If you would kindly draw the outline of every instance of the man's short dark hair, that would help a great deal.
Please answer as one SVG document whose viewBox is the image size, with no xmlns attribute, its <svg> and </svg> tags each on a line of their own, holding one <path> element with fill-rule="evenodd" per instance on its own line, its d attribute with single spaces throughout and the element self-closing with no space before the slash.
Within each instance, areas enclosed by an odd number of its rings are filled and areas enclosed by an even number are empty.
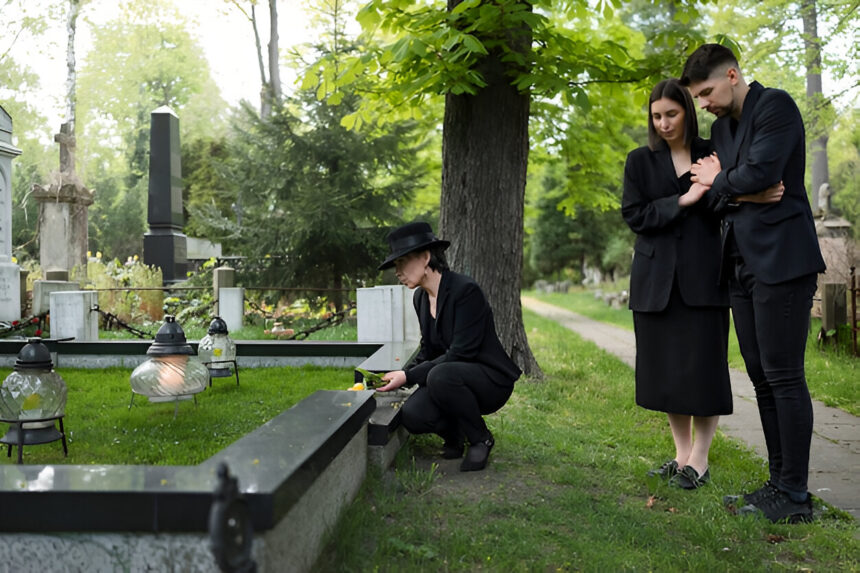
<svg viewBox="0 0 860 573">
<path fill-rule="evenodd" d="M 739 68 L 739 65 L 736 57 L 732 50 L 720 44 L 704 44 L 698 48 L 690 55 L 686 61 L 680 80 L 681 85 L 688 86 L 692 83 L 704 81 L 708 79 L 715 70 L 724 65 L 729 64 Z"/>
<path fill-rule="evenodd" d="M 651 114 L 651 105 L 656 101 L 663 98 L 669 99 L 677 103 L 683 108 L 685 113 L 684 126 L 684 140 L 685 146 L 690 146 L 693 140 L 698 134 L 698 126 L 696 108 L 692 98 L 688 90 L 680 85 L 679 81 L 673 77 L 660 82 L 653 88 L 649 98 L 648 113 L 648 146 L 652 151 L 661 148 L 666 144 L 657 132 Z"/>
</svg>

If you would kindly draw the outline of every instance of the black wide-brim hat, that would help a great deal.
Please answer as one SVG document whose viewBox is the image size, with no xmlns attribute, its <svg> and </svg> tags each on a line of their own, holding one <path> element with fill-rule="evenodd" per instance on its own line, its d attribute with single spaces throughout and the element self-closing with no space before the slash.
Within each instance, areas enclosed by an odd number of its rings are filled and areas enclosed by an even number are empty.
<svg viewBox="0 0 860 573">
<path fill-rule="evenodd" d="M 450 241 L 442 240 L 435 236 L 430 225 L 425 222 L 414 222 L 402 226 L 390 232 L 387 238 L 389 243 L 390 251 L 389 255 L 377 269 L 382 270 L 392 267 L 396 259 L 415 251 L 427 250 L 435 246 L 439 246 L 445 249 L 450 245 Z"/>
</svg>

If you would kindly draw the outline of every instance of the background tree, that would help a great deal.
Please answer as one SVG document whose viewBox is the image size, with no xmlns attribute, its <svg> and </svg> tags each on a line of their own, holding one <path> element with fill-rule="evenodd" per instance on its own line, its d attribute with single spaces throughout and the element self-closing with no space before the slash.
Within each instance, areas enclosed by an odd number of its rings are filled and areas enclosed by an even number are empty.
<svg viewBox="0 0 860 573">
<path fill-rule="evenodd" d="M 47 180 L 51 170 L 58 167 L 56 155 L 50 153 L 49 146 L 43 141 L 49 130 L 47 119 L 34 104 L 40 81 L 29 60 L 17 61 L 12 56 L 17 43 L 28 36 L 46 44 L 43 36 L 51 19 L 63 19 L 63 2 L 52 2 L 42 7 L 35 7 L 22 0 L 6 0 L 3 12 L 4 20 L 3 33 L 0 37 L 0 103 L 12 118 L 14 143 L 23 153 L 14 160 L 12 187 L 12 236 L 13 254 L 21 263 L 38 260 L 38 245 L 36 238 L 38 219 L 38 204 L 30 197 L 32 182 Z"/>
<path fill-rule="evenodd" d="M 180 128 L 183 147 L 187 148 L 195 139 L 212 137 L 223 132 L 225 105 L 211 77 L 209 65 L 201 49 L 189 32 L 187 22 L 167 0 L 124 3 L 119 17 L 101 26 L 92 25 L 93 45 L 79 74 L 79 116 L 83 119 L 78 148 L 83 170 L 83 180 L 96 191 L 96 200 L 90 211 L 90 241 L 93 250 L 102 250 L 106 256 L 122 258 L 141 251 L 146 212 L 150 112 L 163 105 L 171 107 L 180 118 Z M 192 176 L 188 169 L 182 169 L 185 177 Z"/>
<path fill-rule="evenodd" d="M 416 121 L 396 121 L 376 130 L 370 123 L 349 131 L 342 124 L 343 117 L 356 109 L 360 100 L 348 87 L 341 88 L 330 102 L 316 98 L 317 87 L 327 79 L 309 71 L 303 89 L 274 108 L 269 118 L 260 118 L 247 107 L 237 127 L 227 180 L 241 183 L 231 185 L 242 208 L 240 221 L 221 206 L 191 211 L 198 220 L 206 220 L 212 234 L 229 235 L 231 244 L 241 245 L 244 254 L 260 262 L 255 279 L 266 284 L 338 288 L 360 284 L 362 280 L 378 276 L 376 268 L 386 251 L 385 228 L 401 221 L 407 202 L 418 188 L 424 187 L 426 168 L 420 152 L 426 141 Z M 309 68 L 319 70 L 319 60 L 336 62 L 357 49 L 342 29 L 348 12 L 341 0 L 317 2 L 320 43 L 308 48 Z"/>
<path fill-rule="evenodd" d="M 800 0 L 792 3 L 782 0 L 738 0 L 729 4 L 723 3 L 714 5 L 712 31 L 730 30 L 739 48 L 742 68 L 749 79 L 756 79 L 765 85 L 784 89 L 795 97 L 804 118 L 808 148 L 807 186 L 814 211 L 818 208 L 818 192 L 821 184 L 828 180 L 827 138 L 833 128 L 838 110 L 834 108 L 834 101 L 841 100 L 845 109 L 856 105 L 856 101 L 850 101 L 841 90 L 830 90 L 831 98 L 823 96 L 823 73 L 827 72 L 830 79 L 844 85 L 846 90 L 854 91 L 860 82 L 856 67 L 849 63 L 858 61 L 858 46 L 856 39 L 858 2 L 837 0 Z"/>
<path fill-rule="evenodd" d="M 370 0 L 358 16 L 367 33 L 377 33 L 386 43 L 381 51 L 356 59 L 348 69 L 358 68 L 375 73 L 382 66 L 385 87 L 359 111 L 345 118 L 347 125 L 371 120 L 373 107 L 406 111 L 441 93 L 445 98 L 441 215 L 441 232 L 452 241 L 452 261 L 455 267 L 472 275 L 485 289 L 496 312 L 500 338 L 526 374 L 541 375 L 529 348 L 522 325 L 519 290 L 522 262 L 524 192 L 528 162 L 528 128 L 532 100 L 551 101 L 557 97 L 563 105 L 586 111 L 590 104 L 587 87 L 596 83 L 638 83 L 663 75 L 667 61 L 664 54 L 642 55 L 626 48 L 631 31 L 614 13 L 610 3 L 601 3 L 597 13 L 587 1 L 556 3 L 545 0 L 453 0 L 415 4 L 398 0 Z M 680 19 L 695 13 L 689 4 L 678 3 L 674 16 Z"/>
</svg>

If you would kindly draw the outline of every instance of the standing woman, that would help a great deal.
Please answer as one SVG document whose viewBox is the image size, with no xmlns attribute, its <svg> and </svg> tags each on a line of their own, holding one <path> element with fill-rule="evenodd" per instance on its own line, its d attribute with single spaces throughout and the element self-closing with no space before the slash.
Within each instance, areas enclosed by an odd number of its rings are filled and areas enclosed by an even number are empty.
<svg viewBox="0 0 860 573">
<path fill-rule="evenodd" d="M 444 252 L 450 243 L 436 237 L 428 223 L 416 222 L 395 229 L 388 236 L 390 253 L 379 269 L 394 267 L 401 284 L 414 289 L 413 302 L 419 320 L 421 336 L 420 349 L 415 361 L 402 370 L 388 372 L 383 377 L 388 383 L 378 391 L 393 390 L 406 384 L 419 386 L 400 409 L 404 427 L 412 433 L 436 433 L 444 439 L 442 457 L 449 459 L 464 457 L 464 440 L 470 445 L 460 467 L 461 471 L 481 470 L 486 467 L 494 439 L 482 416 L 496 411 L 506 403 L 521 372 L 505 351 L 496 334 L 492 310 L 481 289 L 472 279 L 449 269 Z"/>
<path fill-rule="evenodd" d="M 641 407 L 667 413 L 675 447 L 675 456 L 647 474 L 660 476 L 687 490 L 703 486 L 710 478 L 708 455 L 720 415 L 732 414 L 732 399 L 727 361 L 729 314 L 727 290 L 719 285 L 720 259 L 720 219 L 701 199 L 707 188 L 691 181 L 690 165 L 711 152 L 709 143 L 699 138 L 696 112 L 690 93 L 674 78 L 658 82 L 649 97 L 649 145 L 630 152 L 625 166 L 622 215 L 636 236 L 631 277 L 629 306 L 633 312 L 636 341 L 636 402 Z"/>
</svg>

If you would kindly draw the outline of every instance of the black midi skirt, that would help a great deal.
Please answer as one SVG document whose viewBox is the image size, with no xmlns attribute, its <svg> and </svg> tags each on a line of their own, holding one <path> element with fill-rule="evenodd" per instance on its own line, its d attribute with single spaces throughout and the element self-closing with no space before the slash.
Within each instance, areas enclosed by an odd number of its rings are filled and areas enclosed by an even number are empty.
<svg viewBox="0 0 860 573">
<path fill-rule="evenodd" d="M 636 367 L 635 371 L 636 403 L 643 408 L 669 413 L 698 416 L 728 415 L 732 413 L 732 398 L 727 359 L 727 346 L 729 323 L 729 309 L 717 307 L 692 307 L 685 304 L 675 283 L 666 309 L 657 313 L 633 311 L 636 342 Z"/>
</svg>

